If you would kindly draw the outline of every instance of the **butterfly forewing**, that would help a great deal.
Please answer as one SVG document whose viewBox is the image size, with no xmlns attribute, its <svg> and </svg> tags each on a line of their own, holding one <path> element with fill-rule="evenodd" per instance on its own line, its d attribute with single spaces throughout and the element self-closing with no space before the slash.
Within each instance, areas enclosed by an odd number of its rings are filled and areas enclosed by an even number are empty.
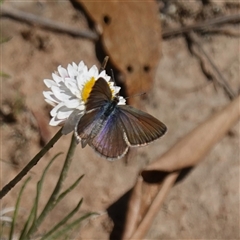
<svg viewBox="0 0 240 240">
<path fill-rule="evenodd" d="M 94 127 L 97 123 L 101 112 L 100 111 L 99 109 L 95 109 L 91 111 L 90 111 L 81 117 L 78 123 L 75 128 L 75 133 L 77 140 L 82 142 L 82 147 L 85 147 L 87 143 L 87 141 L 91 135 L 92 131 Z"/>
<path fill-rule="evenodd" d="M 130 146 L 135 146 L 144 145 L 155 140 L 160 137 L 165 133 L 167 129 L 165 125 L 157 119 L 150 115 L 146 113 L 127 105 L 122 105 L 118 106 L 120 111 L 119 116 L 120 121 L 128 140 Z"/>
<path fill-rule="evenodd" d="M 100 107 L 104 105 L 112 99 L 112 93 L 108 84 L 103 78 L 99 78 L 95 83 L 91 91 L 86 103 L 86 111 L 92 110 L 92 109 Z"/>
<path fill-rule="evenodd" d="M 86 105 L 85 113 L 80 119 L 75 128 L 75 134 L 78 141 L 81 141 L 83 147 L 87 146 L 85 145 L 91 140 L 89 139 L 93 138 L 97 131 L 93 132 L 94 127 L 98 124 L 100 116 L 101 116 L 104 105 L 110 101 L 112 96 L 112 94 L 108 84 L 104 79 L 100 78 L 94 83 L 94 84 L 87 100 Z"/>
</svg>

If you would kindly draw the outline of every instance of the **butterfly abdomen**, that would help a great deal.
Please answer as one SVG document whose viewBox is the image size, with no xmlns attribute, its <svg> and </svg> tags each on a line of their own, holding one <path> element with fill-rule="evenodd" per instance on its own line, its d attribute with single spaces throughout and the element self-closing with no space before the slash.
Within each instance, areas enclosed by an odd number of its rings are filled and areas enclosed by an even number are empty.
<svg viewBox="0 0 240 240">
<path fill-rule="evenodd" d="M 109 103 L 109 104 L 106 109 L 105 108 L 104 115 L 105 117 L 109 117 L 113 112 L 115 110 L 118 103 L 118 99 L 116 98 L 115 98 L 110 102 Z"/>
<path fill-rule="evenodd" d="M 103 128 L 106 124 L 108 119 L 114 112 L 116 108 L 117 102 L 113 100 L 113 101 L 108 102 L 106 105 L 101 108 L 100 112 L 102 112 L 99 117 L 97 123 L 96 121 L 96 125 L 94 126 L 90 135 L 90 139 L 93 139 Z"/>
</svg>

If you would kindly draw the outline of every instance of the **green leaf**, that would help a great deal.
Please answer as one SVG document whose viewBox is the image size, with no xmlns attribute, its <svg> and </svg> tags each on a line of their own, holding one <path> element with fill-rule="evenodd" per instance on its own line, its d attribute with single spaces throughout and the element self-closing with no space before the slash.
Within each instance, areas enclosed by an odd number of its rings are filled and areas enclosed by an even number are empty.
<svg viewBox="0 0 240 240">
<path fill-rule="evenodd" d="M 0 77 L 6 78 L 10 78 L 11 76 L 8 74 L 0 71 Z"/>
<path fill-rule="evenodd" d="M 56 185 L 49 199 L 44 208 L 39 216 L 37 220 L 37 225 L 40 225 L 43 221 L 47 215 L 56 205 L 56 201 L 58 197 L 60 191 L 64 180 L 66 179 L 67 173 L 69 169 L 76 147 L 76 142 L 74 134 L 73 134 L 66 158 L 65 157 L 64 165 L 63 165 L 61 173 L 59 177 Z"/>
<path fill-rule="evenodd" d="M 47 239 L 63 225 L 78 211 L 81 205 L 83 200 L 81 199 L 75 208 L 65 217 L 58 223 L 47 233 L 46 233 L 42 239 L 42 240 Z"/>
<path fill-rule="evenodd" d="M 35 231 L 37 227 L 35 223 L 36 223 L 37 214 L 39 199 L 42 187 L 43 182 L 45 178 L 47 172 L 50 167 L 56 158 L 63 153 L 58 153 L 53 157 L 45 168 L 40 179 L 37 184 L 37 190 L 35 200 L 32 208 L 28 218 L 22 231 L 19 240 L 30 239 L 30 235 Z M 30 226 L 31 223 L 31 228 Z"/>
<path fill-rule="evenodd" d="M 59 195 L 59 196 L 56 201 L 55 205 L 57 205 L 57 203 L 61 201 L 64 197 L 76 187 L 84 176 L 85 175 L 83 175 L 79 177 L 69 188 Z"/>
<path fill-rule="evenodd" d="M 7 42 L 11 40 L 13 38 L 11 37 L 4 37 L 6 38 L 1 37 L 0 40 L 0 44 L 6 43 Z M 1 4 L 1 0 L 0 1 L 0 6 Z"/>
<path fill-rule="evenodd" d="M 50 240 L 59 239 L 63 234 L 67 234 L 69 231 L 73 229 L 84 220 L 92 215 L 98 214 L 96 213 L 88 213 L 84 215 L 71 223 L 67 224 L 65 227 L 60 230 L 56 232 L 51 236 L 47 238 L 43 238 L 40 240 Z"/>
<path fill-rule="evenodd" d="M 13 238 L 14 229 L 18 213 L 20 202 L 23 192 L 27 184 L 30 180 L 32 178 L 28 177 L 24 183 L 21 189 L 16 202 L 15 209 L 12 222 L 11 225 L 11 227 L 9 235 L 9 240 L 12 240 Z"/>
</svg>

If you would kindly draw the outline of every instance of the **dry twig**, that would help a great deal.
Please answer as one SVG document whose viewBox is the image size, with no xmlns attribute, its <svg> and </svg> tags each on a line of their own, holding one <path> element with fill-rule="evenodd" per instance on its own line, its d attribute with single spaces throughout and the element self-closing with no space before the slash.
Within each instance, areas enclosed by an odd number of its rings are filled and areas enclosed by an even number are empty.
<svg viewBox="0 0 240 240">
<path fill-rule="evenodd" d="M 165 178 L 160 191 L 157 194 L 155 198 L 151 204 L 147 212 L 142 221 L 134 232 L 134 233 L 131 237 L 131 239 L 143 239 L 146 234 L 148 231 L 156 215 L 163 203 L 165 199 L 175 182 L 179 174 L 179 172 L 175 172 L 171 173 Z"/>
<path fill-rule="evenodd" d="M 206 31 L 206 29 L 213 26 L 220 25 L 228 23 L 235 23 L 240 22 L 240 14 L 236 14 L 234 15 L 230 15 L 218 17 L 214 19 L 207 20 L 203 22 L 194 24 L 193 25 L 185 26 L 180 28 L 170 29 L 164 29 L 162 33 L 162 37 L 165 38 L 176 36 L 181 34 L 188 33 L 192 31 Z"/>
<path fill-rule="evenodd" d="M 194 52 L 199 58 L 202 63 L 203 69 L 204 67 L 204 72 L 208 72 L 211 76 L 218 84 L 218 85 L 222 87 L 230 99 L 231 100 L 235 98 L 236 96 L 235 92 L 233 91 L 225 78 L 220 72 L 215 64 L 211 59 L 207 53 L 205 51 L 201 45 L 201 44 L 197 38 L 196 34 L 192 33 L 188 34 L 187 35 L 187 36 L 197 47 L 201 54 L 198 53 L 192 49 Z M 209 66 L 210 64 L 211 70 L 209 71 L 206 66 Z M 200 55 L 202 54 L 203 56 Z"/>
<path fill-rule="evenodd" d="M 33 14 L 24 12 L 16 9 L 11 8 L 5 5 L 1 5 L 1 16 L 3 17 L 7 17 L 24 22 L 28 24 L 35 25 L 54 31 L 62 33 L 65 33 L 76 37 L 80 37 L 89 39 L 95 41 L 97 40 L 99 36 L 95 33 L 91 31 L 87 30 L 80 30 L 76 28 L 48 19 L 37 16 Z"/>
<path fill-rule="evenodd" d="M 203 33 L 219 34 L 223 34 L 227 36 L 234 37 L 240 37 L 240 29 L 238 28 L 227 26 L 222 26 L 220 27 L 212 27 L 202 31 L 204 32 Z"/>
</svg>

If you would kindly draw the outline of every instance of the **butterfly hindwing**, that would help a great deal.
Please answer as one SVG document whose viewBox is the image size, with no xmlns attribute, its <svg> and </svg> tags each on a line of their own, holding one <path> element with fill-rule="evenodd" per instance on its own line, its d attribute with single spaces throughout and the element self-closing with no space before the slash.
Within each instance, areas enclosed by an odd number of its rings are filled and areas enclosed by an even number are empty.
<svg viewBox="0 0 240 240">
<path fill-rule="evenodd" d="M 90 111 L 82 116 L 75 128 L 75 135 L 77 139 L 78 142 L 81 142 L 83 148 L 84 147 L 85 147 L 89 141 L 93 138 L 94 138 L 97 133 L 97 129 L 100 129 L 101 127 L 99 123 L 101 115 L 101 109 L 95 109 L 91 111 Z"/>
<path fill-rule="evenodd" d="M 134 146 L 145 145 L 148 143 L 153 141 L 160 137 L 165 133 L 167 129 L 165 125 L 157 119 L 152 116 L 149 114 L 127 105 L 119 105 L 118 107 L 120 111 L 119 116 L 120 121 L 128 140 L 130 146 Z"/>
<path fill-rule="evenodd" d="M 124 138 L 124 133 L 120 122 L 116 113 L 117 109 L 115 109 L 116 111 L 108 117 L 98 134 L 90 141 L 89 140 L 89 145 L 92 147 L 99 153 L 103 156 L 109 159 L 113 159 L 120 158 L 125 155 L 128 149 L 128 146 Z"/>
<path fill-rule="evenodd" d="M 66 121 L 64 125 L 62 130 L 62 134 L 66 135 L 67 134 L 74 130 L 75 126 L 76 126 L 76 122 L 78 122 L 84 114 L 81 110 L 77 109 L 75 109 L 70 115 Z"/>
</svg>

